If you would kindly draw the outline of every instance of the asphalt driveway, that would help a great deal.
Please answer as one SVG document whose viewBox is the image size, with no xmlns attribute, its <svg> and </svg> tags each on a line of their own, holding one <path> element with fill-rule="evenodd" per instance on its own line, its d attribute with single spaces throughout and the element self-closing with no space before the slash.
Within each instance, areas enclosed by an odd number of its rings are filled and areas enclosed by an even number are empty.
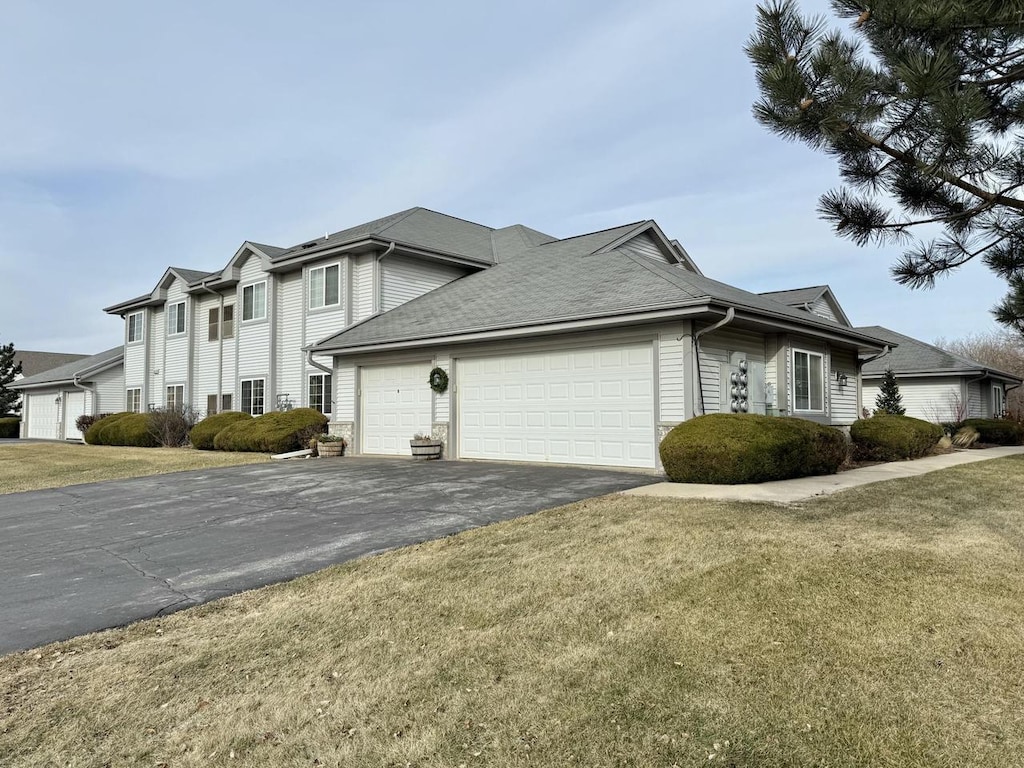
<svg viewBox="0 0 1024 768">
<path fill-rule="evenodd" d="M 569 468 L 469 462 L 417 462 L 400 459 L 344 459 L 283 462 L 188 472 L 0 496 L 0 654 L 166 613 L 243 590 L 281 581 L 353 558 L 446 535 L 582 499 L 654 482 L 652 475 Z"/>
</svg>

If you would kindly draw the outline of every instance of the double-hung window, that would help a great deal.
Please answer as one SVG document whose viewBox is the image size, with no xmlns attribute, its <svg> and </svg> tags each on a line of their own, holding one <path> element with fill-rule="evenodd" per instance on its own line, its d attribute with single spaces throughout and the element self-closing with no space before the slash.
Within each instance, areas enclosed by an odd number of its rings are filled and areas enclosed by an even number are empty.
<svg viewBox="0 0 1024 768">
<path fill-rule="evenodd" d="M 308 309 L 316 309 L 340 305 L 340 268 L 338 264 L 308 269 Z"/>
<path fill-rule="evenodd" d="M 233 327 L 234 323 L 233 314 L 233 305 L 224 305 L 222 315 L 220 306 L 209 309 L 208 324 L 209 328 L 208 337 L 208 341 L 216 341 L 219 339 L 228 339 L 233 338 Z"/>
<path fill-rule="evenodd" d="M 185 325 L 186 317 L 185 302 L 177 302 L 167 306 L 167 336 L 183 334 L 186 328 Z"/>
<path fill-rule="evenodd" d="M 184 405 L 183 398 L 184 387 L 180 384 L 175 386 L 168 386 L 166 389 L 166 408 L 172 410 L 180 408 Z"/>
<path fill-rule="evenodd" d="M 327 415 L 332 412 L 332 376 L 329 374 L 314 374 L 309 376 L 308 401 L 308 407 L 316 410 Z"/>
<path fill-rule="evenodd" d="M 253 416 L 258 416 L 264 414 L 264 405 L 265 379 L 247 379 L 241 381 L 241 411 L 249 414 Z"/>
<path fill-rule="evenodd" d="M 141 342 L 143 339 L 143 312 L 136 312 L 127 316 L 127 342 L 132 343 Z"/>
<path fill-rule="evenodd" d="M 1002 385 L 993 385 L 992 390 L 992 418 L 1001 418 L 1004 414 L 1006 410 L 1005 403 L 1005 392 Z"/>
<path fill-rule="evenodd" d="M 126 411 L 137 413 L 141 412 L 141 388 L 130 388 L 126 390 Z"/>
<path fill-rule="evenodd" d="M 262 320 L 266 318 L 267 306 L 267 283 L 264 281 L 242 287 L 242 321 Z"/>
<path fill-rule="evenodd" d="M 795 411 L 824 412 L 824 360 L 823 355 L 817 353 L 799 350 L 793 350 L 793 373 L 794 407 Z"/>
</svg>

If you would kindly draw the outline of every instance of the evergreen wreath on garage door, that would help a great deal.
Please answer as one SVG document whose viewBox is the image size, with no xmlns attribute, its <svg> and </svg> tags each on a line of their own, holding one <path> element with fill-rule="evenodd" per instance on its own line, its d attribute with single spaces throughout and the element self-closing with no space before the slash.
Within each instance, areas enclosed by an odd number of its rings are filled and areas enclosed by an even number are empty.
<svg viewBox="0 0 1024 768">
<path fill-rule="evenodd" d="M 449 378 L 447 372 L 443 369 L 439 367 L 435 367 L 429 374 L 429 384 L 431 389 L 437 393 L 442 394 L 447 391 L 449 383 Z"/>
</svg>

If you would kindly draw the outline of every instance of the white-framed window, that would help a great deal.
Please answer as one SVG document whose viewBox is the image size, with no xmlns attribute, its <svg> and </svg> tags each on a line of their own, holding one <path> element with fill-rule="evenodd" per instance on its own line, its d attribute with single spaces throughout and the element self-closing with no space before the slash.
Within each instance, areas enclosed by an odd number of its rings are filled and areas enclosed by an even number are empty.
<svg viewBox="0 0 1024 768">
<path fill-rule="evenodd" d="M 210 308 L 208 316 L 208 341 L 216 341 L 220 339 L 229 339 L 233 338 L 234 317 L 234 305 L 225 305 L 223 308 L 223 316 L 222 316 L 220 307 Z"/>
<path fill-rule="evenodd" d="M 184 396 L 184 387 L 181 385 L 175 385 L 166 387 L 166 407 L 169 409 L 173 409 L 178 408 L 184 405 L 183 394 Z"/>
<path fill-rule="evenodd" d="M 793 377 L 794 407 L 795 411 L 824 412 L 824 358 L 822 354 L 808 351 L 794 349 L 792 354 L 793 360 Z"/>
<path fill-rule="evenodd" d="M 185 302 L 178 302 L 167 305 L 167 336 L 184 334 L 186 328 L 185 323 Z"/>
<path fill-rule="evenodd" d="M 242 287 L 242 302 L 243 306 L 242 315 L 242 322 L 248 321 L 261 320 L 266 319 L 267 305 L 267 286 L 266 281 L 263 281 Z"/>
<path fill-rule="evenodd" d="M 265 404 L 265 379 L 244 379 L 240 381 L 241 387 L 241 405 L 240 410 L 253 416 L 258 416 L 264 414 Z"/>
<path fill-rule="evenodd" d="M 143 312 L 136 312 L 128 315 L 127 320 L 127 343 L 135 343 L 143 341 Z"/>
<path fill-rule="evenodd" d="M 1005 393 L 1003 386 L 998 384 L 992 386 L 992 418 L 999 418 L 1003 416 L 1006 410 Z"/>
<path fill-rule="evenodd" d="M 128 388 L 126 391 L 126 411 L 137 413 L 141 412 L 141 396 L 142 392 L 141 388 Z"/>
<path fill-rule="evenodd" d="M 332 412 L 332 376 L 329 374 L 313 374 L 309 376 L 308 395 L 308 407 L 317 410 L 322 413 L 329 414 Z"/>
<path fill-rule="evenodd" d="M 340 264 L 335 264 L 326 266 L 308 269 L 308 309 L 317 309 L 330 306 L 336 306 L 340 304 Z"/>
</svg>

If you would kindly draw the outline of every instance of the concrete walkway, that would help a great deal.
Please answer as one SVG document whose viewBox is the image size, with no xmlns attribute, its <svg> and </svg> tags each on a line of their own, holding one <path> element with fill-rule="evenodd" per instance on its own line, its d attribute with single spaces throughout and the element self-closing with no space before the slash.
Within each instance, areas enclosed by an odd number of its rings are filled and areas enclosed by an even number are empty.
<svg viewBox="0 0 1024 768">
<path fill-rule="evenodd" d="M 917 460 L 887 463 L 855 469 L 834 475 L 809 477 L 755 484 L 731 485 L 692 484 L 663 482 L 621 491 L 625 494 L 677 498 L 733 500 L 764 502 L 789 503 L 831 494 L 850 488 L 891 479 L 915 476 L 974 462 L 1024 454 L 1024 445 L 974 450 L 962 450 L 949 454 L 928 457 Z"/>
</svg>

